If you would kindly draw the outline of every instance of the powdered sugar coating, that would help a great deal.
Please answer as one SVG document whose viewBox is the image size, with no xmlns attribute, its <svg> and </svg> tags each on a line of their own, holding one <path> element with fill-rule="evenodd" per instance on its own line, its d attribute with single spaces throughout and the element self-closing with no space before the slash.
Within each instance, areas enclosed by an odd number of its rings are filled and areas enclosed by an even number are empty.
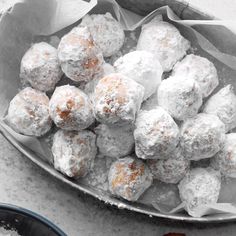
<svg viewBox="0 0 236 236">
<path fill-rule="evenodd" d="M 170 154 L 170 157 L 166 160 L 149 160 L 148 159 L 147 164 L 149 168 L 150 169 L 154 179 L 157 179 L 163 182 L 176 184 L 177 183 L 186 175 L 189 170 L 190 165 L 190 161 L 184 157 L 182 153 L 180 148 L 177 148 L 174 152 Z"/>
<path fill-rule="evenodd" d="M 151 53 L 147 51 L 133 51 L 121 57 L 117 60 L 115 61 L 114 66 L 116 72 L 124 75 L 134 80 L 145 88 L 144 101 L 154 93 L 161 82 L 162 74 L 163 72 L 162 67 L 159 62 L 157 58 Z"/>
<path fill-rule="evenodd" d="M 76 178 L 85 176 L 89 171 L 92 167 L 97 151 L 95 143 L 96 138 L 95 134 L 90 131 L 85 130 L 79 131 L 70 131 L 58 130 L 54 136 L 53 140 L 52 151 L 54 159 L 54 167 L 61 172 L 69 177 L 76 177 Z"/>
<path fill-rule="evenodd" d="M 38 136 L 42 136 L 50 130 L 52 123 L 51 119 L 49 115 L 49 107 L 48 109 L 49 99 L 45 93 L 39 91 L 28 87 L 18 93 L 11 101 L 8 109 L 8 113 L 6 118 L 11 127 L 17 132 L 26 135 Z"/>
<path fill-rule="evenodd" d="M 145 192 L 145 190 L 149 188 L 152 183 L 152 176 L 147 166 L 141 160 L 135 159 L 132 157 L 125 157 L 114 162 L 111 167 L 108 174 L 109 188 L 110 192 L 115 195 L 123 198 L 130 201 L 137 201 L 140 196 Z"/>
<path fill-rule="evenodd" d="M 88 81 L 92 79 L 95 74 L 99 73 L 102 67 L 103 62 L 103 58 L 101 50 L 95 44 L 90 32 L 88 28 L 79 26 L 74 28 L 67 34 L 63 36 L 59 44 L 58 49 L 58 56 L 61 66 L 62 70 L 66 75 L 69 79 L 76 81 Z"/>
<path fill-rule="evenodd" d="M 186 79 L 190 79 L 189 78 L 193 79 L 199 84 L 202 94 L 203 97 L 208 97 L 218 85 L 219 83 L 218 78 L 217 71 L 213 63 L 211 62 L 206 58 L 202 57 L 192 54 L 186 56 L 183 60 L 177 63 L 176 64 L 173 69 L 172 75 L 185 77 Z"/>
<path fill-rule="evenodd" d="M 170 115 L 161 107 L 155 107 L 157 108 L 147 111 L 141 110 L 138 114 L 135 124 L 134 136 L 135 142 L 135 150 L 137 157 L 144 159 L 166 159 L 170 156 L 168 155 L 175 150 L 179 141 L 179 129 L 177 125 Z"/>
<path fill-rule="evenodd" d="M 93 99 L 95 116 L 97 120 L 104 124 L 117 125 L 123 125 L 133 123 L 135 119 L 136 114 L 139 110 L 143 99 L 144 91 L 143 86 L 137 83 L 133 80 L 121 74 L 114 73 L 106 76 L 100 80 L 95 88 Z"/>
<path fill-rule="evenodd" d="M 91 100 L 92 98 L 92 96 L 94 92 L 95 88 L 99 81 L 99 80 L 105 76 L 115 72 L 114 69 L 114 67 L 108 63 L 104 63 L 102 66 L 102 71 L 101 69 L 100 73 L 96 74 L 93 79 L 88 82 L 84 85 L 84 89 L 83 89 L 86 94 L 90 96 L 91 96 Z"/>
<path fill-rule="evenodd" d="M 171 116 L 178 120 L 184 120 L 197 114 L 199 109 L 202 104 L 202 95 L 201 90 L 197 82 L 193 79 L 177 76 L 172 76 L 162 81 L 158 89 L 157 95 L 158 97 L 158 104 L 170 113 Z"/>
<path fill-rule="evenodd" d="M 64 85 L 56 88 L 51 98 L 49 103 L 49 107 L 50 115 L 56 125 L 61 128 L 67 130 L 80 130 L 84 129 L 88 127 L 93 123 L 95 119 L 93 113 L 92 105 L 87 95 L 81 90 L 73 86 L 68 85 Z"/>
<path fill-rule="evenodd" d="M 231 85 L 227 85 L 227 86 L 218 91 L 216 94 L 209 98 L 204 107 L 203 112 L 209 114 L 213 114 L 219 117 L 220 120 L 224 123 L 226 128 L 226 132 L 230 131 L 231 130 L 236 127 L 236 96 L 234 93 L 233 86 Z"/>
<path fill-rule="evenodd" d="M 113 18 L 111 14 L 107 12 L 106 14 L 98 14 L 86 15 L 82 20 L 81 25 L 86 26 L 88 27 L 91 33 L 94 40 L 94 41 L 101 50 L 103 54 L 104 57 L 109 57 L 113 55 L 119 51 L 123 44 L 125 39 L 125 35 L 121 25 L 118 21 Z"/>
<path fill-rule="evenodd" d="M 185 121 L 182 126 L 180 132 L 180 144 L 183 149 L 184 155 L 191 160 L 198 160 L 211 157 L 215 155 L 223 146 L 225 141 L 225 126 L 220 120 L 217 116 L 209 114 L 200 113 L 196 115 L 196 116 Z"/>
<path fill-rule="evenodd" d="M 24 55 L 21 62 L 20 77 L 28 81 L 31 85 L 34 88 L 41 91 L 48 91 L 53 90 L 56 84 L 60 80 L 62 73 L 58 59 L 57 54 L 57 49 L 45 42 L 40 42 L 42 43 L 37 43 L 31 46 L 31 47 Z"/>
<path fill-rule="evenodd" d="M 118 158 L 126 156 L 132 153 L 132 152 L 134 148 L 134 139 L 133 134 L 132 127 L 128 126 L 118 127 L 110 127 L 106 125 L 103 124 L 99 124 L 95 129 L 95 133 L 97 134 L 97 139 L 96 143 L 100 153 L 105 156 L 106 156 L 114 158 Z"/>
<path fill-rule="evenodd" d="M 185 204 L 185 208 L 189 215 L 196 217 L 200 217 L 197 211 L 198 207 L 210 204 L 216 203 L 218 199 L 221 186 L 221 181 L 219 172 L 215 171 L 210 168 L 195 168 L 188 172 L 187 175 L 181 181 L 178 186 L 181 200 Z"/>
<path fill-rule="evenodd" d="M 229 177 L 236 178 L 236 133 L 229 133 L 231 134 L 227 134 L 226 137 L 225 143 L 222 149 L 212 158 L 211 163 L 212 167 L 217 170 L 218 170 L 224 175 Z"/>
<path fill-rule="evenodd" d="M 159 60 L 162 66 L 164 71 L 169 71 L 172 69 L 176 62 L 183 58 L 186 54 L 186 52 L 190 47 L 189 41 L 182 36 L 176 27 L 172 25 L 167 22 L 163 22 L 156 18 L 146 24 L 142 25 L 142 30 L 138 41 L 137 50 L 146 50 L 152 52 Z"/>
</svg>

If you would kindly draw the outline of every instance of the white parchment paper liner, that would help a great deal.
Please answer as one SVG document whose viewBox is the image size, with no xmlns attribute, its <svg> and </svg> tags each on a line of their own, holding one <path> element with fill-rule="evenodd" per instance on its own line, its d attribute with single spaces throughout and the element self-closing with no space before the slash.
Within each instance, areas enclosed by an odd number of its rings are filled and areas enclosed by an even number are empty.
<svg viewBox="0 0 236 236">
<path fill-rule="evenodd" d="M 2 69 L 0 86 L 6 86 L 7 96 L 2 100 L 0 104 L 3 111 L 8 105 L 12 95 L 16 94 L 19 83 L 18 79 L 19 69 L 19 64 L 24 52 L 28 49 L 31 39 L 37 35 L 50 35 L 67 27 L 76 22 L 91 10 L 97 13 L 104 13 L 109 10 L 120 22 L 126 30 L 133 30 L 145 23 L 149 21 L 154 17 L 161 14 L 164 18 L 177 26 L 183 35 L 204 52 L 233 70 L 236 76 L 236 57 L 220 51 L 210 42 L 206 38 L 191 27 L 195 25 L 205 25 L 212 26 L 208 29 L 213 31 L 222 25 L 236 34 L 236 21 L 224 21 L 216 20 L 212 21 L 190 20 L 180 20 L 167 5 L 166 6 L 156 9 L 145 17 L 136 14 L 122 8 L 113 0 L 102 0 L 98 2 L 95 0 L 88 2 L 80 0 L 39 0 L 25 0 L 14 5 L 11 11 L 5 13 L 1 18 L 0 27 L 0 69 Z M 49 161 L 50 151 L 42 141 L 36 138 L 22 135 L 17 133 L 9 127 L 2 117 L 0 124 L 0 128 L 14 137 L 14 139 L 26 147 L 37 153 L 43 159 Z M 206 206 L 201 206 L 196 209 L 196 214 L 200 217 L 204 215 L 224 213 L 236 214 L 236 206 L 232 203 L 219 203 Z M 184 210 L 184 203 L 171 210 L 169 206 L 156 202 L 151 203 L 155 208 L 164 213 L 171 214 Z M 4 38 L 4 35 L 1 35 L 1 31 L 7 30 L 1 27 L 8 27 L 12 34 L 19 34 L 24 34 L 19 41 L 12 41 Z M 22 26 L 22 30 L 18 27 L 14 27 L 14 19 L 19 25 L 17 26 Z M 13 73 L 8 71 L 13 69 Z M 12 48 L 19 49 L 14 51 Z M 1 112 L 2 116 L 5 114 Z"/>
</svg>

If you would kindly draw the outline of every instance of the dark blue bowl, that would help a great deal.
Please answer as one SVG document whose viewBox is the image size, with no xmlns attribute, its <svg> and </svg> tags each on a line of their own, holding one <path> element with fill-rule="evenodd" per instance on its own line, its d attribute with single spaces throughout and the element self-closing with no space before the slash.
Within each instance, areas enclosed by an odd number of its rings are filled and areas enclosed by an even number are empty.
<svg viewBox="0 0 236 236">
<path fill-rule="evenodd" d="M 55 225 L 51 222 L 45 218 L 29 210 L 19 207 L 12 205 L 4 204 L 0 204 L 0 227 L 4 227 L 6 229 L 13 230 L 17 231 L 19 235 L 26 236 L 66 236 L 66 234 Z"/>
</svg>

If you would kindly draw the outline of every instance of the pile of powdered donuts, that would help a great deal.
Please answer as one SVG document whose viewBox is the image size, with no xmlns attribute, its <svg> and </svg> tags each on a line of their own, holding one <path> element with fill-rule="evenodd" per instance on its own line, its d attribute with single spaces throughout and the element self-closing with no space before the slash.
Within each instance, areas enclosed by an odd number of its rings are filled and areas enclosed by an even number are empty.
<svg viewBox="0 0 236 236">
<path fill-rule="evenodd" d="M 178 185 L 180 197 L 189 215 L 195 216 L 195 208 L 217 202 L 221 186 L 221 176 L 236 178 L 236 133 L 229 133 L 236 125 L 236 98 L 232 85 L 228 85 L 211 95 L 219 83 L 216 69 L 213 63 L 207 59 L 190 53 L 191 43 L 181 35 L 176 27 L 157 18 L 142 26 L 136 49 L 118 58 L 112 66 L 105 60 L 117 53 L 123 46 L 126 35 L 120 24 L 108 13 L 105 14 L 86 15 L 78 26 L 62 37 L 57 49 L 46 42 L 35 43 L 25 53 L 21 62 L 20 77 L 26 80 L 30 85 L 19 92 L 10 103 L 6 119 L 13 130 L 23 135 L 41 137 L 47 134 L 53 126 L 59 127 L 53 138 L 52 151 L 55 169 L 71 178 L 81 178 L 88 174 L 91 169 L 96 155 L 100 153 L 108 158 L 115 158 L 107 175 L 111 194 L 129 201 L 136 201 L 151 186 L 154 179 L 164 182 Z M 208 167 L 190 168 L 190 162 L 195 162 L 207 158 L 211 160 Z M 143 105 L 151 97 L 156 101 L 156 105 L 148 109 Z M 68 79 L 68 85 L 58 86 L 58 83 L 64 74 Z"/>
</svg>

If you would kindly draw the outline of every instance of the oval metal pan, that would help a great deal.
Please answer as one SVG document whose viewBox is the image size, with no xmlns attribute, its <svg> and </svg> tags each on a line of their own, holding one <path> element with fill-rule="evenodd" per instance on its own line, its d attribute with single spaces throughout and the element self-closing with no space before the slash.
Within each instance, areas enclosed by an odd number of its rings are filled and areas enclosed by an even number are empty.
<svg viewBox="0 0 236 236">
<path fill-rule="evenodd" d="M 221 214 L 212 216 L 207 216 L 199 218 L 190 217 L 186 214 L 177 214 L 169 215 L 163 214 L 154 209 L 142 204 L 138 204 L 122 201 L 118 199 L 113 197 L 107 193 L 101 192 L 98 190 L 72 181 L 61 174 L 55 170 L 52 166 L 45 162 L 41 159 L 35 154 L 25 147 L 20 144 L 0 125 L 0 131 L 7 140 L 14 146 L 23 154 L 32 161 L 46 171 L 56 178 L 76 189 L 81 191 L 94 197 L 108 204 L 124 209 L 144 214 L 151 216 L 154 216 L 166 219 L 186 222 L 193 223 L 220 223 L 232 221 L 236 221 L 236 215 L 225 214 Z M 119 4 L 124 7 L 137 13 L 144 15 L 158 7 L 169 5 L 175 12 L 178 15 L 182 18 L 190 19 L 213 19 L 213 17 L 206 14 L 190 6 L 186 2 L 178 0 L 136 0 L 125 0 L 127 1 L 118 0 Z"/>
<path fill-rule="evenodd" d="M 0 130 L 3 136 L 17 149 L 28 158 L 36 164 L 56 178 L 74 188 L 92 196 L 99 200 L 104 202 L 105 204 L 109 204 L 117 207 L 121 209 L 125 209 L 136 212 L 148 215 L 149 216 L 153 216 L 162 218 L 172 220 L 182 221 L 192 223 L 220 223 L 232 221 L 236 221 L 236 215 L 224 214 L 220 214 L 212 216 L 207 216 L 199 218 L 192 217 L 185 214 L 179 214 L 181 213 L 169 215 L 161 213 L 154 209 L 142 204 L 137 204 L 126 201 L 122 201 L 104 192 L 101 192 L 98 190 L 85 185 L 79 184 L 67 178 L 54 169 L 53 167 L 41 159 L 31 151 L 19 143 L 7 132 L 6 132 L 2 126 L 0 126 Z"/>
</svg>

